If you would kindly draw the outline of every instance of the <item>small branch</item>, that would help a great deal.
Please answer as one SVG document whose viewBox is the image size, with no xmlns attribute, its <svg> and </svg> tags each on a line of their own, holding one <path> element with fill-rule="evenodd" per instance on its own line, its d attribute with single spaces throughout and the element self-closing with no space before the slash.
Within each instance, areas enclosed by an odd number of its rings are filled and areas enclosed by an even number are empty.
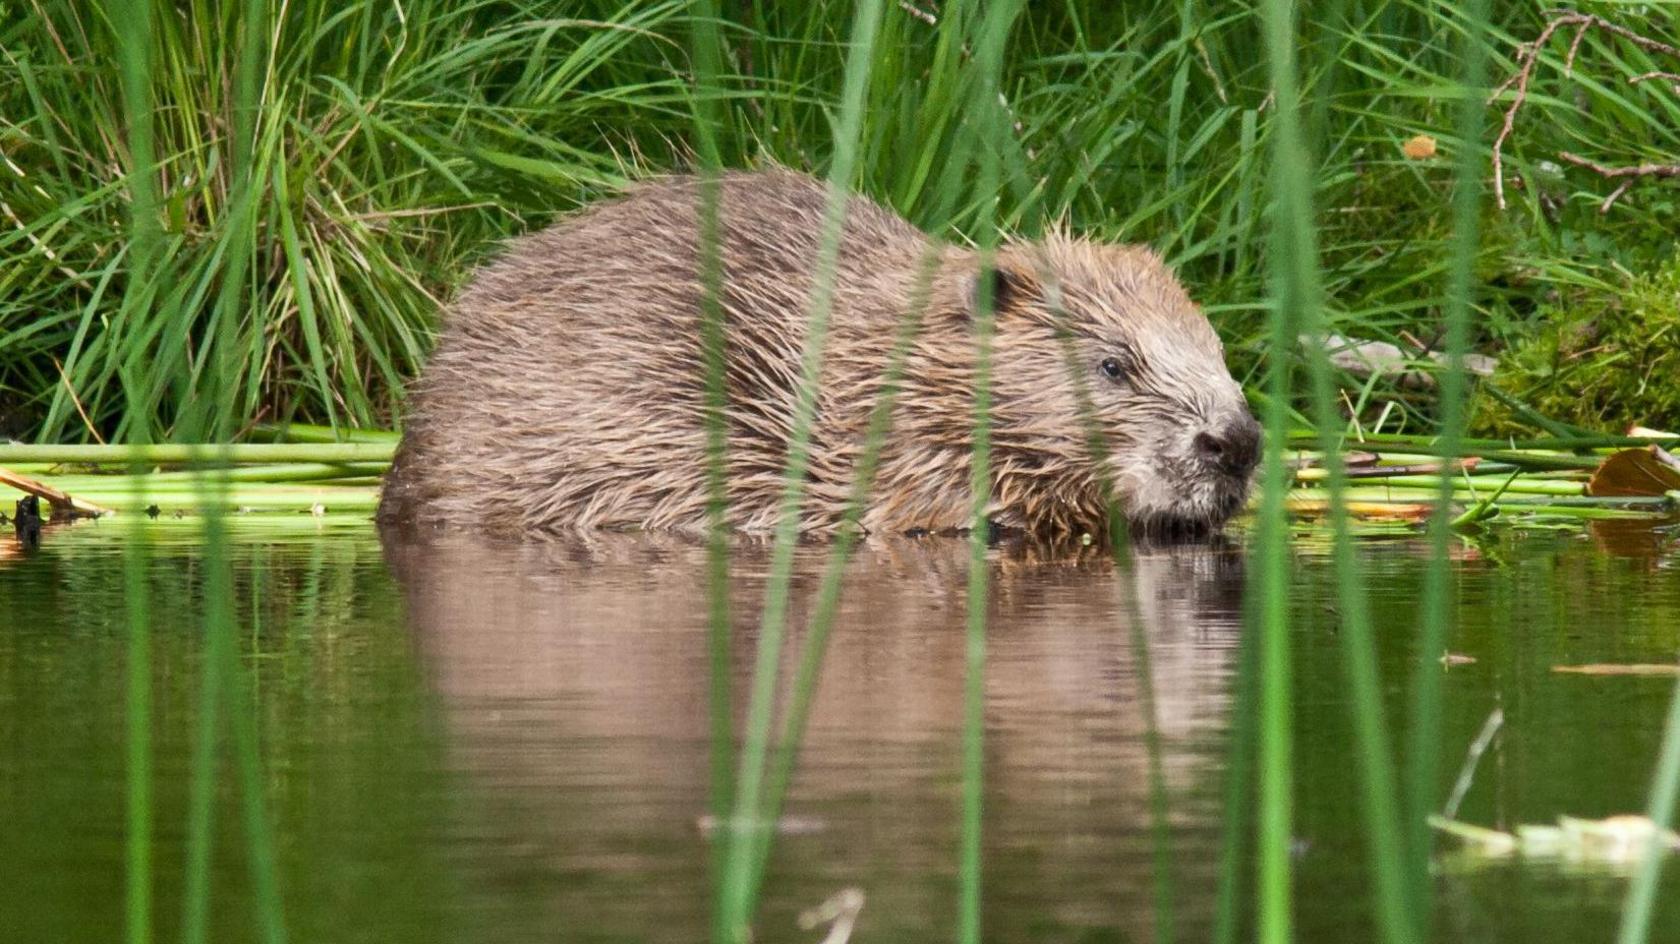
<svg viewBox="0 0 1680 944">
<path fill-rule="evenodd" d="M 1601 176 L 1612 179 L 1631 177 L 1680 177 L 1680 164 L 1645 164 L 1615 167 L 1608 166 L 1585 158 L 1570 152 L 1559 152 L 1560 159 L 1577 166 L 1588 168 Z"/>
<path fill-rule="evenodd" d="M 1490 149 L 1496 201 L 1501 210 L 1506 208 L 1503 165 L 1503 147 L 1513 131 L 1517 113 L 1526 101 L 1533 72 L 1547 43 L 1564 27 L 1575 27 L 1576 31 L 1565 58 L 1564 69 L 1566 77 L 1572 73 L 1579 49 L 1587 32 L 1596 28 L 1620 37 L 1644 50 L 1680 59 L 1680 48 L 1643 35 L 1598 16 L 1569 10 L 1558 10 L 1550 12 L 1547 24 L 1532 42 L 1519 45 L 1516 57 L 1519 69 L 1496 88 L 1488 100 L 1490 104 L 1515 87 L 1510 106 L 1504 112 L 1500 129 Z M 1648 170 L 1640 173 L 1600 173 L 1608 177 L 1656 176 L 1663 177 L 1680 175 L 1680 170 Z M 1628 80 L 1633 83 L 1653 78 L 1679 78 L 1672 73 L 1652 72 Z M 1610 196 L 1600 208 L 1604 213 L 1626 190 L 1625 185 Z M 1598 167 L 1566 153 L 1564 159 L 1599 171 Z M 1646 168 L 1663 168 L 1669 165 L 1641 165 Z"/>
<path fill-rule="evenodd" d="M 1566 58 L 1564 71 L 1565 77 L 1572 77 L 1574 65 L 1577 57 L 1579 48 L 1593 22 L 1590 18 L 1581 23 L 1574 38 L 1571 42 Z"/>
<path fill-rule="evenodd" d="M 1611 192 L 1599 206 L 1599 215 L 1607 214 L 1615 202 L 1631 188 L 1636 181 L 1633 179 L 1626 179 Z"/>
<path fill-rule="evenodd" d="M 906 13 L 930 26 L 938 26 L 938 20 L 936 15 L 913 5 L 905 0 L 899 0 L 898 6 Z"/>
<path fill-rule="evenodd" d="M 1504 179 L 1502 159 L 1503 145 L 1513 131 L 1516 114 L 1525 101 L 1534 68 L 1539 59 L 1539 52 L 1557 31 L 1565 24 L 1565 20 L 1559 19 L 1548 23 L 1533 42 L 1519 46 L 1517 56 L 1519 67 L 1517 73 L 1509 78 L 1496 89 L 1489 103 L 1515 85 L 1515 94 L 1509 107 L 1504 113 L 1501 128 L 1492 145 L 1491 154 L 1496 201 L 1501 211 L 1507 207 L 1504 191 Z"/>
<path fill-rule="evenodd" d="M 45 500 L 53 507 L 53 518 L 98 517 L 112 513 L 109 509 L 71 496 L 67 493 L 38 481 L 0 468 L 0 485 L 5 485 Z"/>
<path fill-rule="evenodd" d="M 1615 167 L 1605 165 L 1568 152 L 1560 152 L 1559 157 L 1568 163 L 1589 169 L 1607 179 L 1621 179 L 1622 183 L 1600 204 L 1599 213 L 1604 215 L 1618 199 L 1629 190 L 1636 180 L 1644 177 L 1669 178 L 1680 177 L 1680 164 L 1645 164 Z"/>
</svg>

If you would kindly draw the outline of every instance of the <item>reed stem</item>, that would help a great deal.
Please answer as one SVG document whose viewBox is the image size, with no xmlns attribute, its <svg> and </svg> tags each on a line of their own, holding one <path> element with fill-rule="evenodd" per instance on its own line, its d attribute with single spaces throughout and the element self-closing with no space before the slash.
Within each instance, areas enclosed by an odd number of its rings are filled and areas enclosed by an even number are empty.
<svg viewBox="0 0 1680 944">
<path fill-rule="evenodd" d="M 863 0 L 856 8 L 847 56 L 833 164 L 830 171 L 828 197 L 801 361 L 800 386 L 794 412 L 779 523 L 775 535 L 746 718 L 746 729 L 734 793 L 734 811 L 728 822 L 729 849 L 723 891 L 725 941 L 744 943 L 749 939 L 751 918 L 756 906 L 751 878 L 758 844 L 753 831 L 775 827 L 752 819 L 760 811 L 774 698 L 785 626 L 788 594 L 803 497 L 820 371 L 836 279 L 837 262 L 863 117 L 863 101 L 874 59 L 873 50 L 882 17 L 883 0 Z"/>
<path fill-rule="evenodd" d="M 1454 482 L 1444 475 L 1438 482 L 1436 509 L 1430 524 L 1431 560 L 1425 575 L 1406 748 L 1405 795 L 1409 828 L 1406 842 L 1412 886 L 1412 911 L 1421 930 L 1430 928 L 1433 896 L 1430 862 L 1432 839 L 1428 818 L 1436 809 L 1441 717 L 1441 652 L 1449 645 L 1453 606 L 1449 553 L 1452 537 Z M 1442 435 L 1437 443 L 1443 456 L 1457 459 L 1464 448 L 1465 390 L 1464 356 L 1469 348 L 1483 174 L 1481 135 L 1485 98 L 1487 0 L 1472 0 L 1466 7 L 1468 22 L 1463 41 L 1464 74 L 1459 86 L 1458 149 L 1453 205 L 1454 232 L 1445 317 L 1448 368 L 1441 380 Z"/>
</svg>

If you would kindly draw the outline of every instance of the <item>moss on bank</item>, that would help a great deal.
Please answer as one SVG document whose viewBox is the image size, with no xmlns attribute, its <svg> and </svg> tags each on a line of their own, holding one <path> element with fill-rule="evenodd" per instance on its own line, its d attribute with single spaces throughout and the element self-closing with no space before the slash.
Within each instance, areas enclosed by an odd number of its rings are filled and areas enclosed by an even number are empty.
<svg viewBox="0 0 1680 944">
<path fill-rule="evenodd" d="M 1632 279 L 1621 294 L 1587 293 L 1558 301 L 1542 313 L 1540 331 L 1502 356 L 1495 381 L 1510 394 L 1551 418 L 1590 429 L 1619 430 L 1633 424 L 1669 430 L 1680 429 L 1680 259 L 1678 255 L 1664 266 Z M 1478 396 L 1473 423 L 1479 433 L 1491 435 L 1532 434 L 1532 427 L 1516 421 L 1511 412 L 1483 390 Z"/>
</svg>

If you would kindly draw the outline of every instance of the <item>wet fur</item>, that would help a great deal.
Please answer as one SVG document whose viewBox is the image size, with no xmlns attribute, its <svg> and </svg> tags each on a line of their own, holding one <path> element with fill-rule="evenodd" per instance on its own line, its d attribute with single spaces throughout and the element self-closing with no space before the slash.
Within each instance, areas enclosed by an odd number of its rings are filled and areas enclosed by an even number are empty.
<svg viewBox="0 0 1680 944">
<path fill-rule="evenodd" d="M 707 519 L 696 179 L 676 177 L 651 181 L 512 243 L 502 257 L 478 272 L 448 313 L 436 353 L 413 392 L 411 415 L 378 512 L 385 522 L 454 523 L 512 535 L 594 528 L 702 529 Z M 1102 531 L 1102 479 L 1079 408 L 1082 384 L 1107 441 L 1109 475 L 1131 520 L 1152 528 L 1215 527 L 1241 504 L 1247 484 L 1206 476 L 1195 464 L 1186 430 L 1244 407 L 1214 332 L 1156 256 L 1144 248 L 1102 245 L 1055 234 L 1040 244 L 1007 244 L 998 255 L 1000 293 L 993 361 L 993 523 L 1045 536 Z M 919 264 L 930 252 L 937 261 L 921 331 L 913 345 L 863 526 L 870 531 L 960 530 L 972 517 L 969 481 L 973 427 L 975 252 L 942 246 L 873 202 L 854 197 L 848 204 L 818 401 L 802 527 L 830 532 L 840 521 L 895 332 L 908 310 Z M 822 184 L 790 171 L 728 174 L 721 190 L 728 358 L 728 522 L 737 529 L 765 532 L 775 526 L 826 197 Z M 1124 352 L 1129 367 L 1124 390 L 1096 368 L 1109 353 Z M 1059 325 L 1072 334 L 1074 377 Z"/>
</svg>

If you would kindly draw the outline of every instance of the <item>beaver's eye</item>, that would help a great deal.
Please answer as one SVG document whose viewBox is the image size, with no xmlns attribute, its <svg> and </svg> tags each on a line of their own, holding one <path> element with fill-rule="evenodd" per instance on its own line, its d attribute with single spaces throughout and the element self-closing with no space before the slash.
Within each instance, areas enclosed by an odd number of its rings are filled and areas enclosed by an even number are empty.
<svg viewBox="0 0 1680 944">
<path fill-rule="evenodd" d="M 1121 363 L 1117 358 L 1111 357 L 1104 359 L 1101 363 L 1101 368 L 1104 374 L 1112 380 L 1117 380 L 1121 377 L 1123 370 Z"/>
</svg>

